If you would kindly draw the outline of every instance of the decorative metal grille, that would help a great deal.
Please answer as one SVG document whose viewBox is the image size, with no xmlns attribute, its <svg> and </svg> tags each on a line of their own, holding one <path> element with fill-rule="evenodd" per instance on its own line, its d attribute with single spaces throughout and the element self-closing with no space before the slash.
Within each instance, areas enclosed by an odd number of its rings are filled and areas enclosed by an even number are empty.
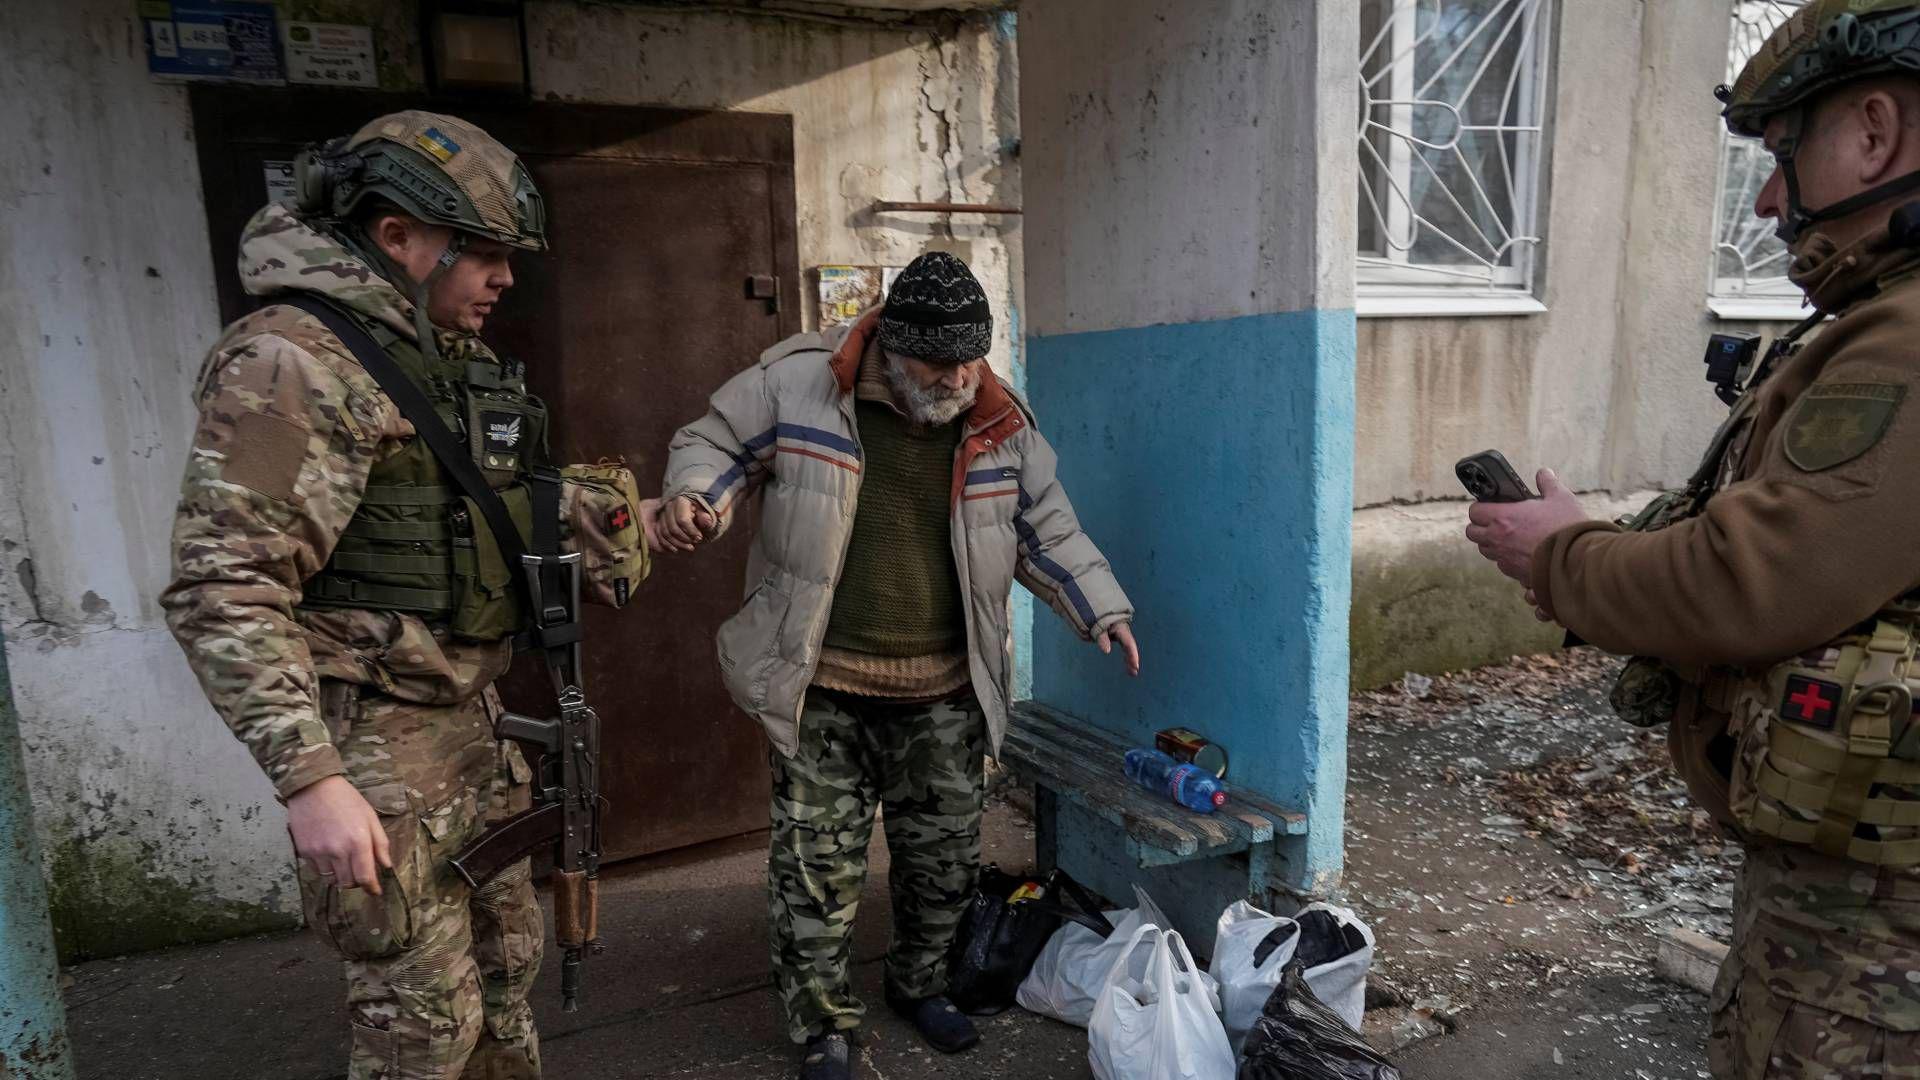
<svg viewBox="0 0 1920 1080">
<path fill-rule="evenodd" d="M 1776 164 L 1760 140 L 1736 138 L 1723 132 L 1722 176 L 1719 193 L 1713 296 L 1746 299 L 1779 298 L 1797 302 L 1801 294 L 1785 277 L 1788 260 L 1787 248 L 1774 234 L 1775 222 L 1754 216 L 1753 205 Z M 1746 63 L 1777 27 L 1803 5 L 1805 0 L 1735 0 L 1733 10 L 1726 82 L 1730 86 Z"/>
<path fill-rule="evenodd" d="M 1359 281 L 1368 285 L 1441 286 L 1530 290 L 1539 235 L 1535 225 L 1541 166 L 1551 0 L 1367 0 L 1363 8 L 1359 133 L 1360 179 Z"/>
</svg>

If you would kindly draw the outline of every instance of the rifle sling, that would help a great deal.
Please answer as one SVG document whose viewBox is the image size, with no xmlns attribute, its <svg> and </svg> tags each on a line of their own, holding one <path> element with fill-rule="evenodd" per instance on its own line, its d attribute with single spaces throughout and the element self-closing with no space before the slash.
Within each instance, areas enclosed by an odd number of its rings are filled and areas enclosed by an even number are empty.
<svg viewBox="0 0 1920 1080">
<path fill-rule="evenodd" d="M 579 637 L 579 627 L 570 610 L 566 623 L 544 633 L 545 613 L 533 610 L 532 590 L 525 575 L 528 550 L 501 499 L 481 475 L 458 438 L 446 424 L 420 387 L 397 365 L 366 329 L 331 302 L 313 293 L 295 291 L 274 300 L 300 309 L 317 318 L 334 334 L 390 398 L 462 492 L 474 502 L 510 569 L 522 571 L 514 575 L 535 628 L 530 636 L 516 639 L 516 648 L 543 647 L 550 667 L 559 662 L 555 652 Z M 560 481 L 557 473 L 543 468 L 532 470 L 532 526 L 535 550 L 543 556 L 558 553 L 558 510 Z M 542 595 L 558 596 L 558 574 L 553 568 L 542 565 Z"/>
</svg>

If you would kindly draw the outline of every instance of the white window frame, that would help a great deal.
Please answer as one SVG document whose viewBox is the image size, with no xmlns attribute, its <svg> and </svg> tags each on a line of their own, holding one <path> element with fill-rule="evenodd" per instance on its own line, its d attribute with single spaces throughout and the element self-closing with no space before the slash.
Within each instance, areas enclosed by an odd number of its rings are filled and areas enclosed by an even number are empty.
<svg viewBox="0 0 1920 1080">
<path fill-rule="evenodd" d="M 1419 12 L 1432 11 L 1435 25 L 1448 0 L 1391 0 L 1391 10 L 1374 40 L 1362 43 L 1360 67 L 1362 113 L 1357 136 L 1362 182 L 1360 214 L 1372 216 L 1386 255 L 1356 255 L 1356 305 L 1359 315 L 1388 317 L 1529 314 L 1547 310 L 1536 297 L 1545 170 L 1549 80 L 1554 0 L 1500 0 L 1469 40 L 1476 41 L 1487 32 L 1497 36 L 1474 82 L 1515 33 L 1522 35 L 1519 60 L 1509 79 L 1501 114 L 1488 123 L 1470 123 L 1454 103 L 1421 97 L 1426 87 L 1415 86 Z M 1496 236 L 1487 236 L 1477 225 L 1463 241 L 1434 228 L 1412 209 L 1409 193 L 1415 169 L 1423 167 L 1438 178 L 1419 151 L 1453 152 L 1459 131 L 1521 132 L 1513 160 L 1507 161 L 1504 141 L 1499 144 L 1513 211 L 1511 221 L 1496 221 Z M 1414 264 L 1408 257 L 1424 228 L 1474 258 L 1479 265 Z M 1420 140 L 1413 134 L 1415 109 L 1444 109 L 1457 119 L 1456 141 L 1443 144 Z M 1439 188 L 1471 224 L 1462 203 L 1489 205 L 1481 179 L 1467 172 L 1472 188 L 1461 193 Z M 1386 197 L 1376 197 L 1368 179 L 1385 173 Z M 1369 136 L 1375 132 L 1388 134 L 1384 155 Z M 1368 69 L 1384 48 L 1386 59 L 1369 78 Z M 1518 122 L 1505 122 L 1510 111 Z"/>
<path fill-rule="evenodd" d="M 1744 251 L 1738 242 L 1742 225 L 1750 225 L 1751 208 L 1771 166 L 1749 167 L 1735 175 L 1735 137 L 1721 125 L 1720 157 L 1713 209 L 1715 229 L 1713 246 L 1707 261 L 1709 311 L 1721 319 L 1749 321 L 1801 321 L 1808 313 L 1801 291 L 1786 280 L 1782 255 L 1760 260 L 1759 266 L 1778 267 L 1781 273 L 1756 276 L 1727 277 L 1720 274 L 1720 257 L 1728 249 L 1738 253 L 1744 267 L 1755 250 L 1751 240 Z M 1730 7 L 1727 84 L 1732 83 L 1750 55 L 1777 25 L 1809 0 L 1736 0 Z M 1741 198 L 1728 213 L 1729 184 L 1738 181 Z M 1754 20 L 1765 17 L 1771 20 L 1760 24 Z"/>
</svg>

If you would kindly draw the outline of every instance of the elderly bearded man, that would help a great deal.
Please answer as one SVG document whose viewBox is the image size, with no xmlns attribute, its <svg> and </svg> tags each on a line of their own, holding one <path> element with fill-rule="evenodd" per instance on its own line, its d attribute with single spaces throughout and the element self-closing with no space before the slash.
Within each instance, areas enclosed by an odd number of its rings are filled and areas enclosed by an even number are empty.
<svg viewBox="0 0 1920 1080">
<path fill-rule="evenodd" d="M 975 1027 L 945 997 L 945 955 L 978 868 L 984 753 L 1001 745 L 1010 695 L 1009 590 L 1016 577 L 1104 652 L 1118 642 L 1130 674 L 1140 669 L 1130 604 L 1101 553 L 1080 527 L 1029 409 L 986 366 L 992 320 L 986 296 L 964 262 L 938 251 L 918 257 L 897 279 L 884 306 L 839 329 L 784 340 L 713 395 L 709 413 L 673 439 L 659 514 L 648 522 L 650 537 L 669 550 L 686 550 L 720 535 L 744 497 L 759 491 L 763 500 L 744 606 L 718 632 L 719 665 L 736 703 L 762 723 L 773 745 L 772 837 L 769 874 L 772 963 L 792 1039 L 804 1043 L 803 1080 L 850 1077 L 849 1040 L 865 1012 L 849 986 L 849 948 L 876 805 L 884 807 L 895 921 L 885 977 L 887 1000 L 937 1049 L 953 1053 L 977 1042 Z"/>
</svg>

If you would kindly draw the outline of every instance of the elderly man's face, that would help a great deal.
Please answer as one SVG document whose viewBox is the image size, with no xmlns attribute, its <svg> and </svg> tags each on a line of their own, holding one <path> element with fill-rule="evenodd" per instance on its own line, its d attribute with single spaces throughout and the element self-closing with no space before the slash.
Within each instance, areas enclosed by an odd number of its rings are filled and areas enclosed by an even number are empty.
<svg viewBox="0 0 1920 1080">
<path fill-rule="evenodd" d="M 951 422 L 973 405 L 986 366 L 985 358 L 977 358 L 958 364 L 935 364 L 889 350 L 883 350 L 889 384 L 914 421 L 922 425 L 937 426 Z"/>
</svg>

